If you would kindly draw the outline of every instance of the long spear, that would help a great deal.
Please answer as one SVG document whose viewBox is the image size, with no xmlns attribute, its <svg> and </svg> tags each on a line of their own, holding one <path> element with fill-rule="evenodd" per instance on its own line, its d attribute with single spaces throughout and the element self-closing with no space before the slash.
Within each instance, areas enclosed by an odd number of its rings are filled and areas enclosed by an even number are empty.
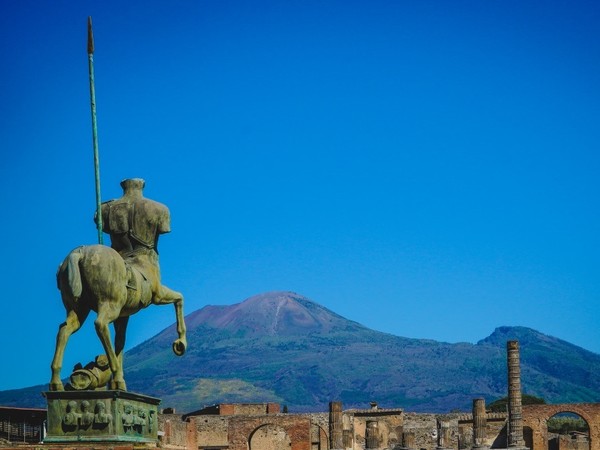
<svg viewBox="0 0 600 450">
<path fill-rule="evenodd" d="M 98 243 L 103 245 L 103 238 L 102 229 L 103 231 L 101 204 L 100 175 L 99 165 L 98 144 L 96 112 L 95 90 L 94 77 L 93 55 L 94 51 L 94 44 L 92 28 L 92 20 L 90 15 L 88 18 L 88 62 L 89 72 L 90 94 L 92 125 L 93 148 L 94 154 L 95 183 L 96 197 L 96 210 L 98 237 Z"/>
</svg>

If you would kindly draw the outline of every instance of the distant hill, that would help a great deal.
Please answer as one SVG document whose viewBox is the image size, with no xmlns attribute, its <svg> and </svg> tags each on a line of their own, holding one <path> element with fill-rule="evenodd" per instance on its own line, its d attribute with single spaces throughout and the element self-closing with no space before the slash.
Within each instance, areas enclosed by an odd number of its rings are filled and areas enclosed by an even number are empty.
<svg viewBox="0 0 600 450">
<path fill-rule="evenodd" d="M 364 407 L 371 399 L 386 407 L 401 407 L 411 411 L 447 412 L 454 409 L 470 410 L 473 397 L 484 397 L 489 401 L 506 395 L 506 340 L 516 339 L 521 342 L 522 383 L 524 392 L 544 398 L 549 402 L 600 402 L 600 356 L 569 343 L 524 327 L 501 327 L 476 344 L 461 343 L 451 344 L 430 340 L 403 338 L 372 330 L 340 316 L 303 296 L 289 292 L 272 292 L 253 297 L 232 306 L 207 306 L 187 316 L 189 350 L 183 358 L 174 357 L 169 347 L 176 334 L 174 325 L 128 352 L 125 357 L 125 374 L 129 390 L 163 398 L 162 405 L 188 411 L 219 402 L 259 402 L 272 401 L 287 405 L 290 411 L 325 410 L 329 401 L 341 400 L 345 407 Z M 39 393 L 45 386 L 0 392 L 0 405 L 44 406 Z"/>
</svg>

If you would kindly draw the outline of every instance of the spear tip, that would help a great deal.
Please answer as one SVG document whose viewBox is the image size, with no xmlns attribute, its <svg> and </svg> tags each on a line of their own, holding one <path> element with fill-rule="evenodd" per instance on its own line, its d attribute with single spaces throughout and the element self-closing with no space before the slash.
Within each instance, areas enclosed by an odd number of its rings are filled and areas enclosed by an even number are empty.
<svg viewBox="0 0 600 450">
<path fill-rule="evenodd" d="M 87 46 L 88 50 L 88 54 L 90 55 L 94 53 L 94 43 L 92 27 L 92 20 L 91 16 L 88 16 L 88 44 Z"/>
</svg>

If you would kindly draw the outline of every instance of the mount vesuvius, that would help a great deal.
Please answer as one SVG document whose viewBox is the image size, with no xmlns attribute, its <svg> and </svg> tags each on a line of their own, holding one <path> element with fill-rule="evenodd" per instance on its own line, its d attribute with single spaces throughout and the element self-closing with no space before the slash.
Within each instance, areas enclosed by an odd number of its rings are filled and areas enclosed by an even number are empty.
<svg viewBox="0 0 600 450">
<path fill-rule="evenodd" d="M 400 407 L 413 411 L 446 412 L 456 409 L 469 410 L 474 397 L 484 397 L 489 401 L 506 395 L 506 341 L 515 339 L 521 342 L 521 373 L 524 393 L 539 396 L 550 402 L 600 402 L 600 356 L 569 343 L 524 327 L 501 327 L 476 344 L 462 343 L 451 344 L 429 340 L 405 338 L 372 330 L 347 319 L 300 295 L 290 292 L 271 292 L 252 297 L 240 303 L 228 306 L 207 306 L 186 316 L 189 350 L 182 358 L 176 358 L 171 351 L 171 342 L 177 334 L 173 325 L 125 354 L 125 375 L 129 390 L 161 398 L 163 406 L 172 406 L 181 411 L 191 411 L 210 404 L 225 402 L 278 402 L 288 406 L 290 411 L 326 410 L 328 402 L 341 399 L 345 407 L 364 407 L 373 399 L 385 407 Z M 38 393 L 46 387 L 36 387 L 0 392 L 0 405 L 42 406 L 44 402 Z"/>
</svg>

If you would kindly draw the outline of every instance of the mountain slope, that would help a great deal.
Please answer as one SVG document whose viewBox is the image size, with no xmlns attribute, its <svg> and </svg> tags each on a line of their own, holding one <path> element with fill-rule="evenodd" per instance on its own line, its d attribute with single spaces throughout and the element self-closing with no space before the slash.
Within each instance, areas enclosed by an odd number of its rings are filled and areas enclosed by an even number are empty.
<svg viewBox="0 0 600 450">
<path fill-rule="evenodd" d="M 342 400 L 346 407 L 362 406 L 373 399 L 386 406 L 402 407 L 414 411 L 446 412 L 456 408 L 469 410 L 472 398 L 484 396 L 489 401 L 506 395 L 506 340 L 517 338 L 521 343 L 522 379 L 524 392 L 542 397 L 551 402 L 600 401 L 600 356 L 555 338 L 521 327 L 501 327 L 475 345 L 466 343 L 450 344 L 427 340 L 403 338 L 372 330 L 342 317 L 300 295 L 288 292 L 275 292 L 255 296 L 232 306 L 207 306 L 187 316 L 189 351 L 181 358 L 175 357 L 169 348 L 176 335 L 174 325 L 128 352 L 125 357 L 125 372 L 129 390 L 163 398 L 163 406 L 174 406 L 183 411 L 197 409 L 205 405 L 220 402 L 279 402 L 296 411 L 324 410 L 330 400 Z M 17 391 L 0 392 L 0 404 L 15 404 L 6 401 Z"/>
<path fill-rule="evenodd" d="M 562 341 L 525 328 L 499 328 L 492 335 L 475 345 L 463 343 L 453 344 L 399 337 L 371 330 L 355 322 L 351 322 L 315 303 L 294 293 L 279 292 L 259 295 L 232 306 L 206 307 L 188 316 L 190 351 L 184 358 L 176 359 L 169 354 L 169 344 L 175 335 L 172 327 L 127 354 L 129 389 L 150 390 L 161 394 L 165 401 L 195 407 L 194 402 L 241 401 L 280 401 L 297 410 L 324 408 L 331 399 L 341 399 L 348 407 L 363 405 L 372 400 L 413 410 L 447 411 L 454 408 L 468 409 L 474 396 L 484 396 L 491 400 L 506 394 L 506 341 L 513 338 L 521 341 L 524 391 L 554 401 L 594 401 L 600 399 L 599 356 Z M 261 398 L 249 392 L 232 392 L 218 386 L 231 380 L 241 380 L 261 390 Z M 209 400 L 198 384 L 199 380 L 212 386 L 220 395 Z M 179 381 L 174 392 L 166 381 L 175 378 Z M 157 377 L 151 371 L 160 365 L 161 375 Z M 560 373 L 576 374 L 576 378 L 564 377 Z"/>
</svg>

